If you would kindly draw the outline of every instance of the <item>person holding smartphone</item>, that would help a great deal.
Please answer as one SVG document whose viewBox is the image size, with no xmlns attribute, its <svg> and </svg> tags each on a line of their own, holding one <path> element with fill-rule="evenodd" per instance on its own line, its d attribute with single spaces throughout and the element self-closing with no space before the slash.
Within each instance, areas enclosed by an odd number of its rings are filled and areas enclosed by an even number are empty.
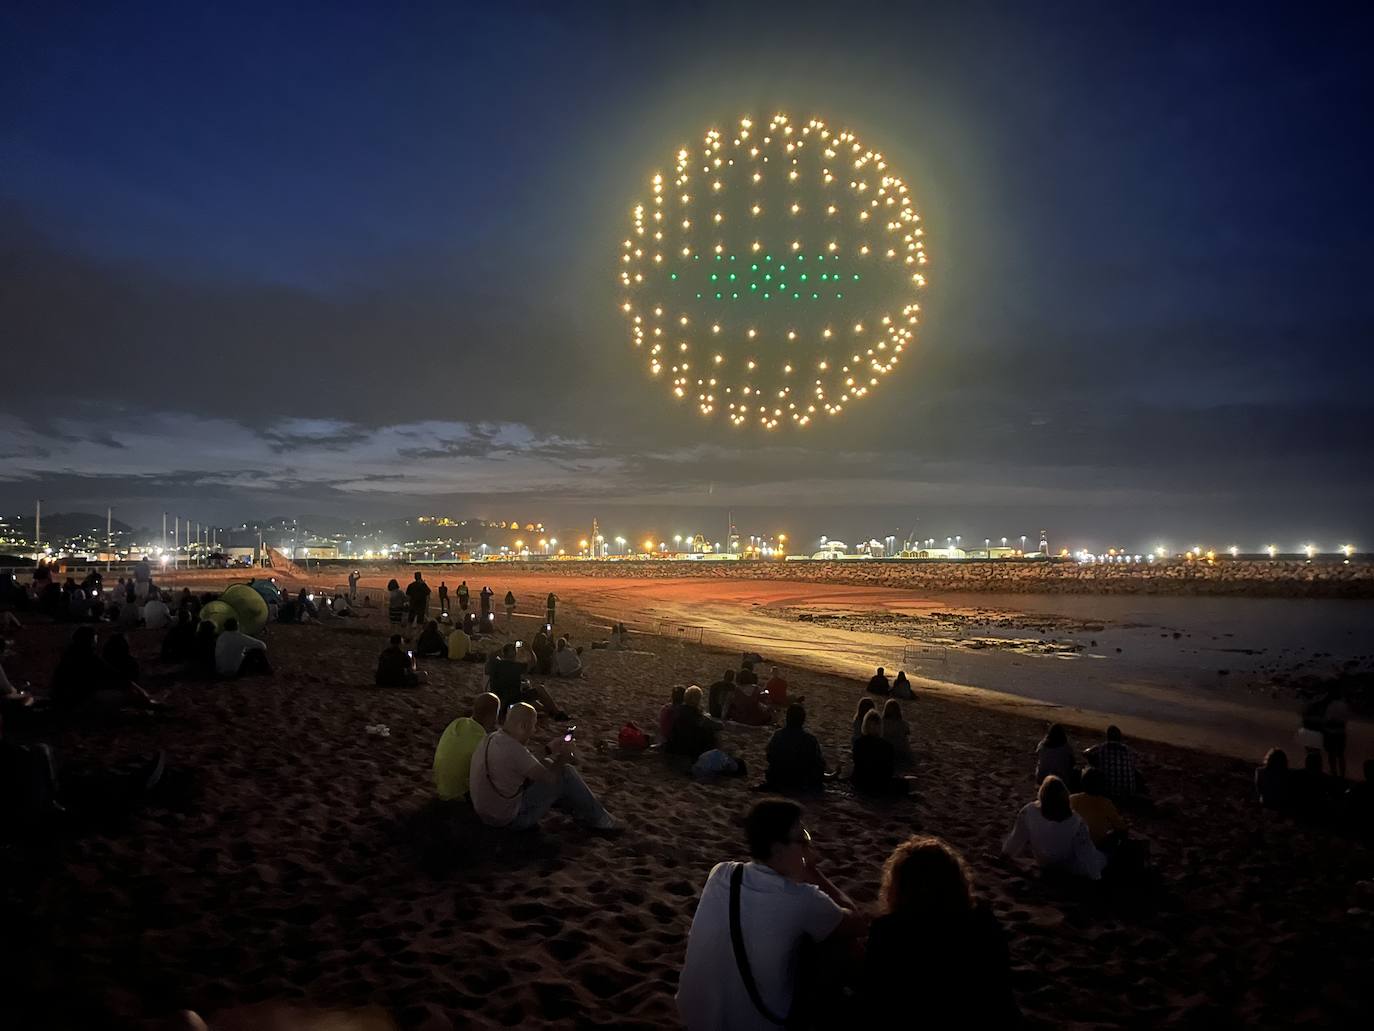
<svg viewBox="0 0 1374 1031">
<path fill-rule="evenodd" d="M 522 702 L 511 706 L 503 726 L 485 737 L 473 756 L 469 790 L 474 809 L 487 825 L 518 830 L 534 829 L 556 804 L 570 810 L 574 819 L 588 829 L 605 833 L 619 831 L 619 823 L 606 811 L 572 764 L 577 760 L 573 729 L 548 743 L 549 758 L 539 759 L 526 747 L 537 723 L 534 707 Z"/>
</svg>

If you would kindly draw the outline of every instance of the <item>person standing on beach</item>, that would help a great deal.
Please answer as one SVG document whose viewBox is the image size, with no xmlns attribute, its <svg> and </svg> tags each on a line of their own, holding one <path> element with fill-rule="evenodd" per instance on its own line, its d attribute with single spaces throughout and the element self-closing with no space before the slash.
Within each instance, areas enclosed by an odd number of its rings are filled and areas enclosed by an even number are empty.
<svg viewBox="0 0 1374 1031">
<path fill-rule="evenodd" d="M 555 805 L 561 803 L 570 809 L 577 822 L 592 830 L 612 833 L 620 828 L 572 765 L 576 760 L 575 744 L 567 737 L 557 737 L 547 746 L 551 758 L 540 761 L 526 747 L 536 725 L 535 708 L 522 702 L 511 706 L 503 726 L 484 738 L 474 753 L 469 786 L 474 808 L 485 824 L 517 830 L 532 830 Z"/>
<path fill-rule="evenodd" d="M 1340 688 L 1334 686 L 1327 694 L 1322 711 L 1323 727 L 1323 747 L 1327 756 L 1329 774 L 1344 780 L 1346 775 L 1345 755 L 1346 747 L 1348 708 Z"/>
<path fill-rule="evenodd" d="M 413 626 L 423 626 L 427 618 L 429 599 L 431 591 L 428 585 L 424 582 L 422 573 L 417 571 L 414 575 L 414 581 L 405 589 L 409 605 L 409 623 Z"/>
<path fill-rule="evenodd" d="M 555 622 L 555 613 L 557 596 L 551 591 L 546 598 L 546 624 L 551 629 Z"/>
<path fill-rule="evenodd" d="M 710 871 L 692 922 L 676 998 L 679 1015 L 688 1031 L 777 1029 L 798 1009 L 797 990 L 817 980 L 800 971 L 803 942 L 861 938 L 867 932 L 867 919 L 858 913 L 852 901 L 821 872 L 800 805 L 784 799 L 757 802 L 746 818 L 745 831 L 752 862 L 721 862 Z"/>
<path fill-rule="evenodd" d="M 494 590 L 488 585 L 483 587 L 479 593 L 479 600 L 481 619 L 481 624 L 484 631 L 490 628 L 489 624 L 492 613 L 492 600 L 494 596 Z"/>
<path fill-rule="evenodd" d="M 441 580 L 438 590 L 438 594 L 441 613 L 441 616 L 447 615 L 449 607 L 448 600 L 449 592 L 445 581 Z"/>
<path fill-rule="evenodd" d="M 506 628 L 508 634 L 511 630 L 516 604 L 516 599 L 512 591 L 507 590 L 504 600 L 504 605 L 507 618 L 506 623 Z"/>
<path fill-rule="evenodd" d="M 349 600 L 351 604 L 356 604 L 357 600 L 357 587 L 360 577 L 359 571 L 355 569 L 348 575 Z"/>
</svg>

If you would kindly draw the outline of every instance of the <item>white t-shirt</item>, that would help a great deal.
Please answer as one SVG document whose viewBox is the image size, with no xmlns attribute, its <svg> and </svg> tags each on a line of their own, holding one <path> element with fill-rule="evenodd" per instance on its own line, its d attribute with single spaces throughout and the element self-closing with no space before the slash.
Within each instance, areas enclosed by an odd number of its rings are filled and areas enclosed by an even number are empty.
<svg viewBox="0 0 1374 1031">
<path fill-rule="evenodd" d="M 162 629 L 170 624 L 170 608 L 159 598 L 153 598 L 148 600 L 143 609 L 143 618 L 145 627 L 152 629 Z"/>
<path fill-rule="evenodd" d="M 485 823 L 492 826 L 507 826 L 519 815 L 525 781 L 538 772 L 542 765 L 526 747 L 503 730 L 497 730 L 484 738 L 474 752 L 470 777 L 469 792 L 474 809 Z"/>
<path fill-rule="evenodd" d="M 1095 880 L 1099 879 L 1105 866 L 1105 856 L 1094 846 L 1087 824 L 1075 813 L 1059 823 L 1044 818 L 1036 802 L 1025 806 L 1019 813 L 1012 831 L 1003 844 L 1003 852 L 1012 858 L 1019 855 L 1028 848 L 1041 867 L 1062 868 L 1071 873 Z"/>
<path fill-rule="evenodd" d="M 815 885 L 794 883 L 764 864 L 745 863 L 741 890 L 740 917 L 745 949 L 760 997 L 773 1015 L 786 1019 L 791 1011 L 795 985 L 797 949 L 804 934 L 819 942 L 832 935 L 843 919 L 843 909 Z M 731 875 L 736 863 L 718 863 L 709 875 L 693 920 L 677 995 L 678 1013 L 689 1031 L 745 1029 L 763 1031 L 777 1031 L 777 1026 L 762 1015 L 752 1002 L 740 976 L 731 939 L 729 913 Z"/>
<path fill-rule="evenodd" d="M 236 676 L 246 655 L 250 650 L 261 649 L 265 650 L 265 643 L 238 631 L 224 631 L 217 637 L 215 651 L 215 663 L 218 674 L 222 676 Z"/>
</svg>

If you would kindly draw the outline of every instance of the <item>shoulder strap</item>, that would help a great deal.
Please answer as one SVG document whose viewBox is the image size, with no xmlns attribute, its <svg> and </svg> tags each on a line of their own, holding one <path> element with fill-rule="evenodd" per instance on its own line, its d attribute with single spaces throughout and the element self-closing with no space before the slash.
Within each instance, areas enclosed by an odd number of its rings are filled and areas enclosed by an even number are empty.
<svg viewBox="0 0 1374 1031">
<path fill-rule="evenodd" d="M 511 800 L 522 795 L 524 788 L 523 782 L 514 794 L 508 795 L 502 792 L 497 786 L 490 773 L 489 754 L 491 740 L 495 732 L 487 735 L 484 744 L 484 773 L 491 789 L 498 797 L 504 800 Z"/>
<path fill-rule="evenodd" d="M 744 986 L 753 1004 L 760 1014 L 773 1024 L 781 1026 L 786 1023 L 777 1017 L 765 1006 L 753 977 L 744 942 L 740 914 L 742 881 L 745 863 L 736 863 L 730 875 L 730 929 L 734 955 L 739 973 Z"/>
</svg>

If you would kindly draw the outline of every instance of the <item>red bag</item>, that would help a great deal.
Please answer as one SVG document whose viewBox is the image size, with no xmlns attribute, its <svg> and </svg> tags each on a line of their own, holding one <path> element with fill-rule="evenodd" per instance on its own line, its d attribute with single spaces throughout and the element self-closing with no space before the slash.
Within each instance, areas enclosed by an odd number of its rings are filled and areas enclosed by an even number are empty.
<svg viewBox="0 0 1374 1031">
<path fill-rule="evenodd" d="M 618 744 L 621 749 L 630 750 L 646 750 L 649 745 L 649 737 L 635 722 L 629 721 L 620 729 L 618 737 Z"/>
</svg>

